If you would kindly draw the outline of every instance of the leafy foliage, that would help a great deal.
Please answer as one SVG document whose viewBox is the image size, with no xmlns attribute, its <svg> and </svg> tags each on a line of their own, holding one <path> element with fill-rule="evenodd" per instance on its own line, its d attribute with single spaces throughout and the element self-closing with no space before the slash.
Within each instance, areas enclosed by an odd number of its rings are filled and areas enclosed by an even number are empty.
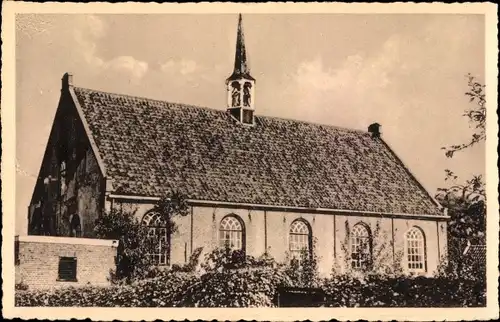
<svg viewBox="0 0 500 322">
<path fill-rule="evenodd" d="M 233 269 L 207 272 L 200 277 L 198 281 L 189 288 L 183 297 L 184 301 L 184 306 L 197 307 L 255 307 L 272 306 L 276 291 L 277 284 L 280 284 L 280 276 L 274 274 L 275 272 L 272 268 L 266 267 L 253 269 Z"/>
<path fill-rule="evenodd" d="M 15 284 L 15 288 L 16 292 L 17 290 L 21 291 L 25 291 L 29 289 L 28 285 L 24 284 L 26 283 L 20 282 Z"/>
<path fill-rule="evenodd" d="M 458 285 L 472 283 L 472 293 L 468 294 L 461 299 L 465 302 L 475 298 L 475 293 L 477 302 L 484 302 L 486 287 L 486 266 L 480 259 L 463 254 L 469 242 L 485 245 L 486 221 L 486 201 L 485 184 L 481 175 L 476 175 L 462 184 L 456 183 L 458 176 L 447 168 L 445 182 L 452 182 L 448 188 L 439 188 L 435 197 L 448 211 L 450 218 L 447 227 L 448 234 L 447 251 L 447 256 L 442 258 L 437 273 L 438 278 L 455 280 Z M 469 91 L 465 93 L 469 98 L 470 102 L 474 102 L 477 105 L 464 113 L 475 130 L 470 142 L 443 148 L 447 157 L 452 158 L 455 152 L 464 150 L 486 139 L 486 109 L 485 86 L 476 81 L 469 73 L 468 80 Z"/>
<path fill-rule="evenodd" d="M 461 280 L 472 281 L 478 284 L 486 285 L 486 262 L 479 261 L 473 256 L 468 256 L 463 254 L 467 246 L 467 239 L 450 237 L 448 243 L 448 258 L 442 258 L 437 270 L 437 276 Z M 482 290 L 484 293 L 485 289 Z"/>
<path fill-rule="evenodd" d="M 482 262 L 473 256 L 463 255 L 468 243 L 485 245 L 486 229 L 486 203 L 485 188 L 481 176 L 474 176 L 471 180 L 466 180 L 465 184 L 454 184 L 450 187 L 445 189 L 439 189 L 436 198 L 443 206 L 447 208 L 450 219 L 448 223 L 448 244 L 447 258 L 442 260 L 438 270 L 439 276 L 444 276 L 458 279 L 459 280 L 472 280 L 479 284 L 485 283 L 486 275 L 486 268 Z M 459 178 L 452 172 L 447 169 L 447 176 L 446 180 L 454 181 Z"/>
<path fill-rule="evenodd" d="M 97 238 L 106 239 L 114 239 L 119 240 L 119 245 L 117 257 L 117 267 L 115 272 L 112 272 L 112 277 L 114 281 L 119 281 L 124 280 L 128 282 L 138 278 L 143 278 L 155 275 L 158 270 L 151 258 L 143 255 L 154 252 L 156 246 L 156 242 L 155 238 L 150 238 L 149 233 L 149 228 L 142 225 L 136 215 L 136 211 L 130 211 L 120 208 L 114 208 L 98 217 L 94 226 L 94 234 Z M 188 207 L 185 195 L 177 191 L 172 191 L 167 195 L 162 197 L 154 208 L 160 215 L 167 229 L 168 248 L 169 246 L 171 235 L 177 231 L 177 227 L 173 219 L 175 216 L 180 215 L 184 216 L 188 214 Z M 170 249 L 166 250 L 170 255 Z"/>
<path fill-rule="evenodd" d="M 106 212 L 97 218 L 94 227 L 94 233 L 97 238 L 119 240 L 116 262 L 116 271 L 111 273 L 113 280 L 116 280 L 136 278 L 145 276 L 152 265 L 147 256 L 144 256 L 152 246 L 148 241 L 147 236 L 147 228 L 141 225 L 135 215 L 135 211 L 125 211 L 121 209 L 111 209 L 111 211 Z"/>
<path fill-rule="evenodd" d="M 285 279 L 283 282 L 285 286 L 292 287 L 310 288 L 319 287 L 321 280 L 318 271 L 318 263 L 320 259 L 316 252 L 317 246 L 317 239 L 313 239 L 312 244 L 312 250 L 303 249 L 300 254 L 300 258 L 290 258 L 290 254 L 287 254 L 285 264 L 281 265 Z"/>
<path fill-rule="evenodd" d="M 448 209 L 451 220 L 448 225 L 448 229 L 449 235 L 453 238 L 463 238 L 480 240 L 484 243 L 486 219 L 486 202 L 485 185 L 481 175 L 474 176 L 463 184 L 456 184 L 458 176 L 450 170 L 446 169 L 446 174 L 445 181 L 454 183 L 448 188 L 439 188 L 436 195 L 436 199 L 440 202 L 442 206 Z M 468 74 L 468 81 L 469 91 L 464 94 L 470 98 L 470 102 L 475 102 L 477 106 L 465 112 L 464 116 L 467 116 L 471 124 L 473 124 L 476 131 L 473 135 L 471 141 L 465 144 L 451 146 L 450 148 L 443 148 L 446 152 L 446 156 L 452 158 L 455 152 L 463 150 L 481 141 L 486 139 L 486 100 L 484 90 L 485 86 L 476 81 L 474 77 Z"/>
<path fill-rule="evenodd" d="M 157 271 L 154 277 L 138 279 L 128 284 L 113 284 L 108 287 L 97 287 L 65 288 L 48 291 L 34 291 L 17 290 L 15 296 L 16 306 L 113 307 L 266 307 L 276 305 L 277 292 L 280 286 L 299 286 L 304 280 L 295 280 L 288 264 L 279 264 L 267 254 L 254 258 L 229 249 L 217 249 L 207 254 L 200 270 L 191 272 L 190 269 Z M 445 307 L 456 306 L 485 306 L 484 288 L 480 281 L 470 280 L 460 280 L 446 276 L 435 278 L 418 277 L 414 278 L 390 277 L 378 275 L 371 275 L 356 277 L 349 274 L 339 274 L 327 279 L 317 279 L 317 285 L 325 291 L 327 298 L 326 305 L 334 307 L 385 306 L 414 307 L 437 306 Z M 202 250 L 198 250 L 186 266 L 195 267 Z M 307 268 L 303 274 L 312 274 Z"/>
<path fill-rule="evenodd" d="M 448 231 L 451 236 L 457 238 L 470 238 L 478 240 L 484 239 L 486 228 L 486 204 L 485 185 L 480 174 L 465 182 L 465 184 L 460 184 L 454 183 L 448 188 L 439 188 L 435 198 L 440 202 L 442 206 L 447 208 L 451 219 L 448 224 Z M 458 177 L 450 170 L 446 170 L 446 181 L 455 181 Z"/>
<path fill-rule="evenodd" d="M 265 253 L 258 258 L 252 256 L 246 255 L 244 251 L 240 250 L 234 250 L 226 246 L 224 247 L 218 248 L 205 255 L 205 260 L 201 267 L 203 271 L 207 272 L 224 271 L 244 268 L 253 267 L 263 267 L 275 265 L 275 260 Z"/>
<path fill-rule="evenodd" d="M 172 265 L 172 271 L 175 272 L 194 272 L 198 266 L 199 264 L 199 259 L 203 250 L 203 247 L 199 247 L 195 249 L 191 255 L 189 260 L 188 263 L 182 266 L 176 264 Z"/>
<path fill-rule="evenodd" d="M 99 287 L 89 286 L 77 288 L 73 287 L 62 288 L 49 291 L 36 290 L 32 291 L 24 291 L 16 292 L 16 306 L 54 306 L 71 307 L 75 306 L 88 307 L 168 307 L 177 306 L 182 303 L 183 291 L 197 279 L 193 276 L 180 273 L 174 274 L 168 271 L 164 271 L 154 278 L 135 281 L 129 284 L 115 284 L 108 287 Z"/>
<path fill-rule="evenodd" d="M 351 276 L 356 276 L 361 277 L 371 275 L 394 276 L 402 276 L 403 272 L 402 261 L 403 251 L 399 250 L 393 253 L 394 242 L 387 232 L 381 228 L 380 221 L 377 221 L 373 230 L 369 234 L 368 240 L 362 240 L 358 246 L 361 249 L 366 248 L 370 250 L 357 256 L 362 256 L 365 264 L 360 267 L 354 268 L 351 262 L 352 257 L 351 248 L 351 229 L 346 219 L 345 224 L 346 234 L 344 240 L 339 244 L 342 252 L 341 256 L 343 263 L 343 269 L 337 265 L 333 267 L 333 274 L 339 276 L 347 274 Z"/>
<path fill-rule="evenodd" d="M 485 299 L 484 284 L 444 277 L 432 278 L 422 276 L 413 278 L 401 277 L 389 277 L 377 275 L 369 275 L 362 278 L 358 278 L 351 275 L 344 274 L 325 280 L 324 289 L 327 295 L 327 306 L 342 307 L 464 307 L 485 306 Z"/>
<path fill-rule="evenodd" d="M 484 90 L 486 86 L 476 81 L 475 77 L 467 74 L 469 90 L 465 93 L 469 98 L 469 102 L 473 102 L 477 105 L 473 108 L 466 110 L 463 115 L 469 119 L 470 124 L 474 127 L 475 133 L 473 133 L 469 142 L 461 144 L 453 145 L 449 147 L 443 147 L 442 149 L 446 151 L 445 154 L 447 157 L 452 158 L 455 152 L 463 150 L 468 148 L 486 139 L 486 99 Z"/>
<path fill-rule="evenodd" d="M 156 211 L 163 217 L 164 221 L 173 225 L 172 220 L 176 215 L 184 216 L 188 215 L 189 208 L 186 195 L 180 191 L 176 190 L 172 190 L 166 195 L 161 198 L 156 205 L 154 209 Z M 172 232 L 176 229 L 172 228 Z"/>
<path fill-rule="evenodd" d="M 143 280 L 127 285 L 114 285 L 110 287 L 99 287 L 65 288 L 49 291 L 15 291 L 15 306 L 88 307 L 270 307 L 275 306 L 276 290 L 283 276 L 270 269 L 259 270 L 239 270 L 223 272 L 211 272 L 198 276 L 192 274 L 165 272 L 156 278 Z M 413 278 L 389 278 L 373 276 L 361 279 L 346 275 L 340 275 L 323 281 L 322 288 L 326 294 L 326 306 L 333 307 L 478 307 L 485 306 L 485 285 L 474 281 L 440 277 L 436 278 L 419 277 Z"/>
</svg>

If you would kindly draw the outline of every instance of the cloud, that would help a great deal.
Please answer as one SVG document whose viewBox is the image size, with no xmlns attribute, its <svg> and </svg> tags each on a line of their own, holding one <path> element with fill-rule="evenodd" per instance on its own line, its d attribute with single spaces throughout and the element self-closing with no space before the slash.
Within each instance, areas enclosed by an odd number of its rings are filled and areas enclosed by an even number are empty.
<svg viewBox="0 0 500 322">
<path fill-rule="evenodd" d="M 96 44 L 86 35 L 84 31 L 80 30 L 75 30 L 74 34 L 74 38 L 77 43 L 78 47 L 78 51 L 82 54 L 84 59 L 86 63 L 94 67 L 101 67 L 104 65 L 104 61 L 96 55 Z"/>
<path fill-rule="evenodd" d="M 161 70 L 166 73 L 170 73 L 175 74 L 179 73 L 182 75 L 187 75 L 191 74 L 195 72 L 199 69 L 199 67 L 195 61 L 191 60 L 182 59 L 178 61 L 172 60 L 174 59 L 170 59 L 164 63 L 160 65 Z"/>
<path fill-rule="evenodd" d="M 192 73 L 196 70 L 196 62 L 195 62 L 191 60 L 187 61 L 188 60 L 182 60 L 181 62 L 181 66 L 180 73 L 184 75 Z"/>
<path fill-rule="evenodd" d="M 99 70 L 113 70 L 119 72 L 124 72 L 136 79 L 140 79 L 144 77 L 148 70 L 148 63 L 127 55 L 118 56 L 106 61 L 97 54 L 97 47 L 96 40 L 105 36 L 106 32 L 106 27 L 103 21 L 95 15 L 85 15 L 80 24 L 82 26 L 74 31 L 74 37 L 81 53 L 86 63 Z"/>
<path fill-rule="evenodd" d="M 20 31 L 24 35 L 31 39 L 35 36 L 39 36 L 44 33 L 50 32 L 54 28 L 53 23 L 46 15 L 40 14 L 16 14 L 15 23 L 16 27 L 16 31 Z"/>
<path fill-rule="evenodd" d="M 291 91 L 296 93 L 298 101 L 304 105 L 309 105 L 320 106 L 333 103 L 336 105 L 342 101 L 349 102 L 350 105 L 355 104 L 362 103 L 362 97 L 366 98 L 366 95 L 370 95 L 385 88 L 390 85 L 391 81 L 388 75 L 386 67 L 389 63 L 390 58 L 384 55 L 373 58 L 365 58 L 359 54 L 355 54 L 347 57 L 340 67 L 334 69 L 330 69 L 325 67 L 322 59 L 319 57 L 314 60 L 302 62 L 298 67 L 296 72 L 293 76 L 292 88 Z"/>
<path fill-rule="evenodd" d="M 463 75 L 470 71 L 467 66 L 472 65 L 471 59 L 479 60 L 483 58 L 472 58 L 473 47 L 483 45 L 478 39 L 481 33 L 480 24 L 471 24 L 478 27 L 470 27 L 471 17 L 452 17 L 445 21 L 441 18 L 432 19 L 414 32 L 396 32 L 381 42 L 378 49 L 367 52 L 361 51 L 355 52 L 330 66 L 326 57 L 319 56 L 300 62 L 291 75 L 286 75 L 282 92 L 272 98 L 277 100 L 272 106 L 286 102 L 286 109 L 275 113 L 294 118 L 306 118 L 314 122 L 332 122 L 339 125 L 350 127 L 365 128 L 365 123 L 373 119 L 386 124 L 401 124 L 401 118 L 413 119 L 418 117 L 424 123 L 426 115 L 416 112 L 422 109 L 422 104 L 433 104 L 437 99 L 450 98 L 457 93 L 458 85 L 463 86 Z M 304 109 L 308 110 L 307 114 L 296 112 Z M 435 108 L 432 113 L 444 113 Z M 456 30 L 468 30 L 457 34 Z M 462 72 L 457 66 L 463 66 Z M 386 112 L 389 106 L 391 113 Z"/>
<path fill-rule="evenodd" d="M 172 60 L 168 60 L 168 61 L 162 64 L 161 65 L 160 67 L 163 72 L 173 72 L 174 70 L 175 65 L 176 65 L 174 61 Z"/>
<path fill-rule="evenodd" d="M 402 37 L 396 35 L 385 40 L 377 50 L 369 55 L 361 51 L 345 57 L 343 61 L 333 67 L 329 67 L 321 56 L 300 63 L 290 76 L 288 82 L 279 98 L 287 102 L 287 110 L 278 112 L 287 117 L 305 119 L 313 122 L 332 123 L 341 126 L 363 129 L 373 121 L 395 124 L 401 115 L 401 96 L 398 92 L 398 80 L 413 72 L 413 64 L 402 64 L 402 49 L 405 44 Z M 393 106 L 392 113 L 381 113 L 387 110 L 387 106 Z M 309 111 L 307 113 L 299 112 L 305 110 Z"/>
<path fill-rule="evenodd" d="M 87 15 L 83 17 L 85 18 L 86 25 L 90 28 L 88 29 L 91 35 L 96 38 L 100 38 L 104 36 L 106 31 L 105 29 L 105 25 L 101 19 L 96 16 L 92 15 Z"/>
<path fill-rule="evenodd" d="M 141 78 L 145 75 L 148 70 L 148 63 L 143 61 L 138 60 L 131 56 L 119 56 L 109 61 L 104 63 L 104 68 L 121 71 L 125 71 L 129 73 L 136 78 Z"/>
<path fill-rule="evenodd" d="M 306 91 L 320 92 L 329 91 L 342 91 L 346 89 L 354 90 L 379 89 L 387 87 L 391 82 L 388 74 L 390 70 L 399 60 L 399 51 L 397 39 L 389 39 L 384 45 L 382 50 L 379 54 L 369 57 L 365 57 L 360 53 L 348 56 L 339 68 L 329 69 L 324 66 L 322 58 L 318 56 L 315 60 L 302 62 L 298 67 L 294 77 L 296 85 Z"/>
<path fill-rule="evenodd" d="M 481 35 L 482 24 L 470 24 L 471 17 L 453 17 L 445 19 L 437 18 L 413 32 L 398 32 L 383 40 L 377 49 L 369 52 L 357 51 L 331 67 L 326 59 L 320 56 L 299 63 L 292 74 L 284 80 L 283 92 L 276 95 L 272 114 L 364 130 L 374 121 L 382 124 L 383 135 L 407 165 L 425 178 L 426 186 L 432 190 L 441 184 L 440 172 L 435 169 L 435 164 L 441 164 L 445 167 L 451 167 L 439 147 L 467 140 L 470 134 L 464 125 L 463 110 L 470 107 L 463 94 L 467 88 L 464 76 L 468 71 L 482 73 L 477 67 L 482 65 L 483 56 L 476 54 L 484 45 Z M 481 164 L 484 154 L 479 153 L 476 161 L 472 156 L 469 164 Z M 279 110 L 275 109 L 280 104 L 285 106 Z"/>
</svg>

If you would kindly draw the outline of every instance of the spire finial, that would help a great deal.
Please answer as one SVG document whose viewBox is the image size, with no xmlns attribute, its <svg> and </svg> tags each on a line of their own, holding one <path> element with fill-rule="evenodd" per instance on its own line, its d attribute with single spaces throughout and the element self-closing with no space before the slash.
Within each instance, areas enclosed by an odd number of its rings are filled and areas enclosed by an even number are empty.
<svg viewBox="0 0 500 322">
<path fill-rule="evenodd" d="M 244 36 L 243 26 L 242 21 L 242 17 L 241 12 L 239 15 L 238 24 L 236 46 L 235 61 L 234 65 L 234 69 L 230 79 L 237 78 L 245 78 L 253 80 L 253 79 L 250 75 L 250 71 L 247 60 L 245 43 Z"/>
<path fill-rule="evenodd" d="M 227 105 L 228 111 L 233 118 L 240 123 L 250 125 L 254 125 L 254 100 L 255 80 L 250 74 L 250 70 L 248 66 L 244 37 L 242 18 L 242 14 L 239 14 L 238 21 L 234 69 L 230 77 L 226 80 L 227 100 Z"/>
</svg>

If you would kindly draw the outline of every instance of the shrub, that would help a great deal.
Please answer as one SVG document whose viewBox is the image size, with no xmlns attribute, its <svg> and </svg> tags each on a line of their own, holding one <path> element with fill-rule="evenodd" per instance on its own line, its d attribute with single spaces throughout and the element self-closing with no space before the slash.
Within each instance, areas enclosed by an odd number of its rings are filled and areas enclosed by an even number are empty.
<svg viewBox="0 0 500 322">
<path fill-rule="evenodd" d="M 67 288 L 48 291 L 36 291 L 16 290 L 15 299 L 16 306 L 24 306 L 139 307 L 254 307 L 273 306 L 279 286 L 306 287 L 320 286 L 326 294 L 327 306 L 338 307 L 472 307 L 485 305 L 485 280 L 460 279 L 455 277 L 439 276 L 435 278 L 418 277 L 387 276 L 372 274 L 355 276 L 351 274 L 336 274 L 327 279 L 318 279 L 313 257 L 308 257 L 310 262 L 300 262 L 310 266 L 304 269 L 299 266 L 280 264 L 267 254 L 257 258 L 225 248 L 215 250 L 207 254 L 200 270 L 195 269 L 198 265 L 201 249 L 197 249 L 187 264 L 171 270 L 155 270 L 146 278 L 137 279 L 129 283 L 122 282 L 106 287 Z M 312 277 L 315 282 L 304 280 L 305 276 Z M 293 269 L 297 269 L 299 273 L 295 274 Z"/>
<path fill-rule="evenodd" d="M 181 266 L 176 264 L 172 265 L 172 272 L 193 272 L 198 268 L 199 262 L 199 258 L 203 249 L 203 247 L 198 247 L 200 248 L 196 248 L 190 257 L 189 262 L 186 264 Z"/>
<path fill-rule="evenodd" d="M 277 264 L 273 258 L 266 253 L 258 258 L 247 255 L 243 250 L 233 250 L 228 247 L 223 247 L 215 249 L 209 253 L 206 254 L 204 262 L 201 266 L 202 270 L 206 272 L 218 271 L 245 268 L 268 267 L 277 266 Z"/>
<path fill-rule="evenodd" d="M 111 273 L 113 282 L 121 280 L 132 281 L 133 279 L 150 277 L 155 275 L 158 270 L 154 265 L 152 258 L 143 255 L 154 252 L 159 239 L 150 236 L 150 228 L 142 225 L 136 216 L 134 211 L 126 211 L 122 209 L 114 208 L 98 217 L 94 226 L 94 233 L 95 237 L 103 239 L 114 239 L 119 240 L 119 244 L 117 254 L 116 271 Z M 171 191 L 169 194 L 161 198 L 155 206 L 154 211 L 159 213 L 164 224 L 167 230 L 167 249 L 169 246 L 171 235 L 177 231 L 177 227 L 172 218 L 178 215 L 185 216 L 188 212 L 188 207 L 185 195 L 178 191 Z M 171 254 L 168 248 L 167 253 Z"/>
<path fill-rule="evenodd" d="M 184 295 L 183 305 L 193 307 L 253 307 L 272 306 L 276 293 L 277 286 L 281 285 L 285 278 L 283 273 L 273 258 L 266 253 L 258 258 L 246 255 L 242 250 L 232 250 L 228 247 L 213 250 L 205 256 L 205 260 L 201 267 L 203 272 L 197 282 L 189 287 Z"/>
<path fill-rule="evenodd" d="M 436 278 L 426 277 L 392 277 L 388 278 L 374 275 L 359 279 L 351 276 L 343 275 L 333 277 L 325 281 L 324 289 L 327 294 L 329 306 L 356 307 L 476 307 L 485 305 L 485 294 L 477 291 L 483 286 L 475 282 L 441 277 Z"/>
<path fill-rule="evenodd" d="M 341 256 L 342 266 L 335 262 L 333 269 L 333 274 L 347 274 L 359 277 L 367 275 L 379 275 L 395 277 L 403 275 L 402 258 L 403 260 L 404 250 L 399 250 L 393 253 L 394 245 L 394 241 L 390 237 L 387 231 L 382 229 L 380 220 L 376 221 L 373 231 L 370 231 L 372 227 L 368 227 L 370 230 L 368 240 L 365 241 L 359 240 L 358 256 L 363 256 L 365 264 L 360 267 L 354 268 L 351 261 L 352 257 L 351 240 L 351 228 L 347 219 L 345 222 L 345 229 L 346 233 L 343 241 L 340 242 Z M 370 250 L 369 253 L 361 252 L 366 246 Z"/>
<path fill-rule="evenodd" d="M 131 279 L 145 276 L 152 265 L 148 257 L 144 255 L 151 246 L 147 241 L 147 229 L 139 223 L 134 211 L 129 212 L 114 209 L 105 213 L 97 218 L 94 228 L 94 232 L 97 238 L 119 240 L 116 262 L 116 271 L 111 273 L 113 281 L 119 280 L 124 278 Z"/>
<path fill-rule="evenodd" d="M 261 268 L 247 270 L 239 269 L 219 271 L 212 271 L 202 275 L 200 279 L 194 284 L 189 287 L 183 297 L 183 301 L 184 306 L 195 307 L 255 307 L 272 306 L 275 295 L 277 280 L 272 269 Z"/>
<path fill-rule="evenodd" d="M 24 291 L 28 290 L 29 286 L 22 282 L 20 282 L 15 284 L 15 290 L 18 291 L 16 290 Z"/>
<path fill-rule="evenodd" d="M 316 252 L 317 239 L 314 239 L 312 245 L 312 250 L 303 249 L 300 255 L 300 259 L 294 258 L 289 259 L 290 255 L 287 254 L 285 263 L 279 266 L 285 279 L 282 282 L 284 286 L 290 287 L 311 288 L 320 286 L 321 282 L 318 271 L 318 262 L 320 259 Z"/>
<path fill-rule="evenodd" d="M 15 302 L 16 306 L 54 306 L 69 307 L 74 306 L 85 307 L 165 307 L 178 306 L 183 297 L 183 293 L 190 284 L 194 284 L 195 276 L 187 274 L 174 274 L 170 272 L 162 272 L 155 278 L 136 281 L 129 284 L 118 284 L 107 287 L 97 287 L 93 286 L 79 287 L 69 287 L 52 290 L 16 291 L 15 298 Z"/>
<path fill-rule="evenodd" d="M 147 307 L 174 307 L 178 306 L 199 307 L 248 307 L 271 306 L 280 280 L 272 265 L 267 264 L 273 260 L 265 256 L 257 259 L 250 256 L 242 256 L 238 251 L 216 250 L 207 255 L 207 262 L 204 266 L 207 270 L 201 274 L 196 274 L 191 271 L 198 259 L 202 249 L 198 249 L 193 255 L 189 263 L 176 271 L 172 270 L 156 271 L 153 278 L 138 279 L 130 283 L 123 282 L 114 284 L 109 287 L 100 287 L 64 288 L 48 291 L 16 291 L 16 306 L 76 306 L 87 307 L 91 306 L 108 307 L 112 306 Z"/>
</svg>

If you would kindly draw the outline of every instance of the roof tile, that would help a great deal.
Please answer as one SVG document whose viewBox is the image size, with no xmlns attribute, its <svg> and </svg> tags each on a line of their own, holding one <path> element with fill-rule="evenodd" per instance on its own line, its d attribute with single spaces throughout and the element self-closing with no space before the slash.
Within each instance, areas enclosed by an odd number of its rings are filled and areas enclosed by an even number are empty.
<svg viewBox="0 0 500 322">
<path fill-rule="evenodd" d="M 107 173 L 112 179 L 116 193 L 149 196 L 160 196 L 170 189 L 179 189 L 185 191 L 190 199 L 260 204 L 394 213 L 425 214 L 439 214 L 438 207 L 382 140 L 373 138 L 366 132 L 279 118 L 256 116 L 256 126 L 251 127 L 238 124 L 224 111 L 109 93 L 76 87 L 74 90 L 104 162 Z"/>
</svg>

